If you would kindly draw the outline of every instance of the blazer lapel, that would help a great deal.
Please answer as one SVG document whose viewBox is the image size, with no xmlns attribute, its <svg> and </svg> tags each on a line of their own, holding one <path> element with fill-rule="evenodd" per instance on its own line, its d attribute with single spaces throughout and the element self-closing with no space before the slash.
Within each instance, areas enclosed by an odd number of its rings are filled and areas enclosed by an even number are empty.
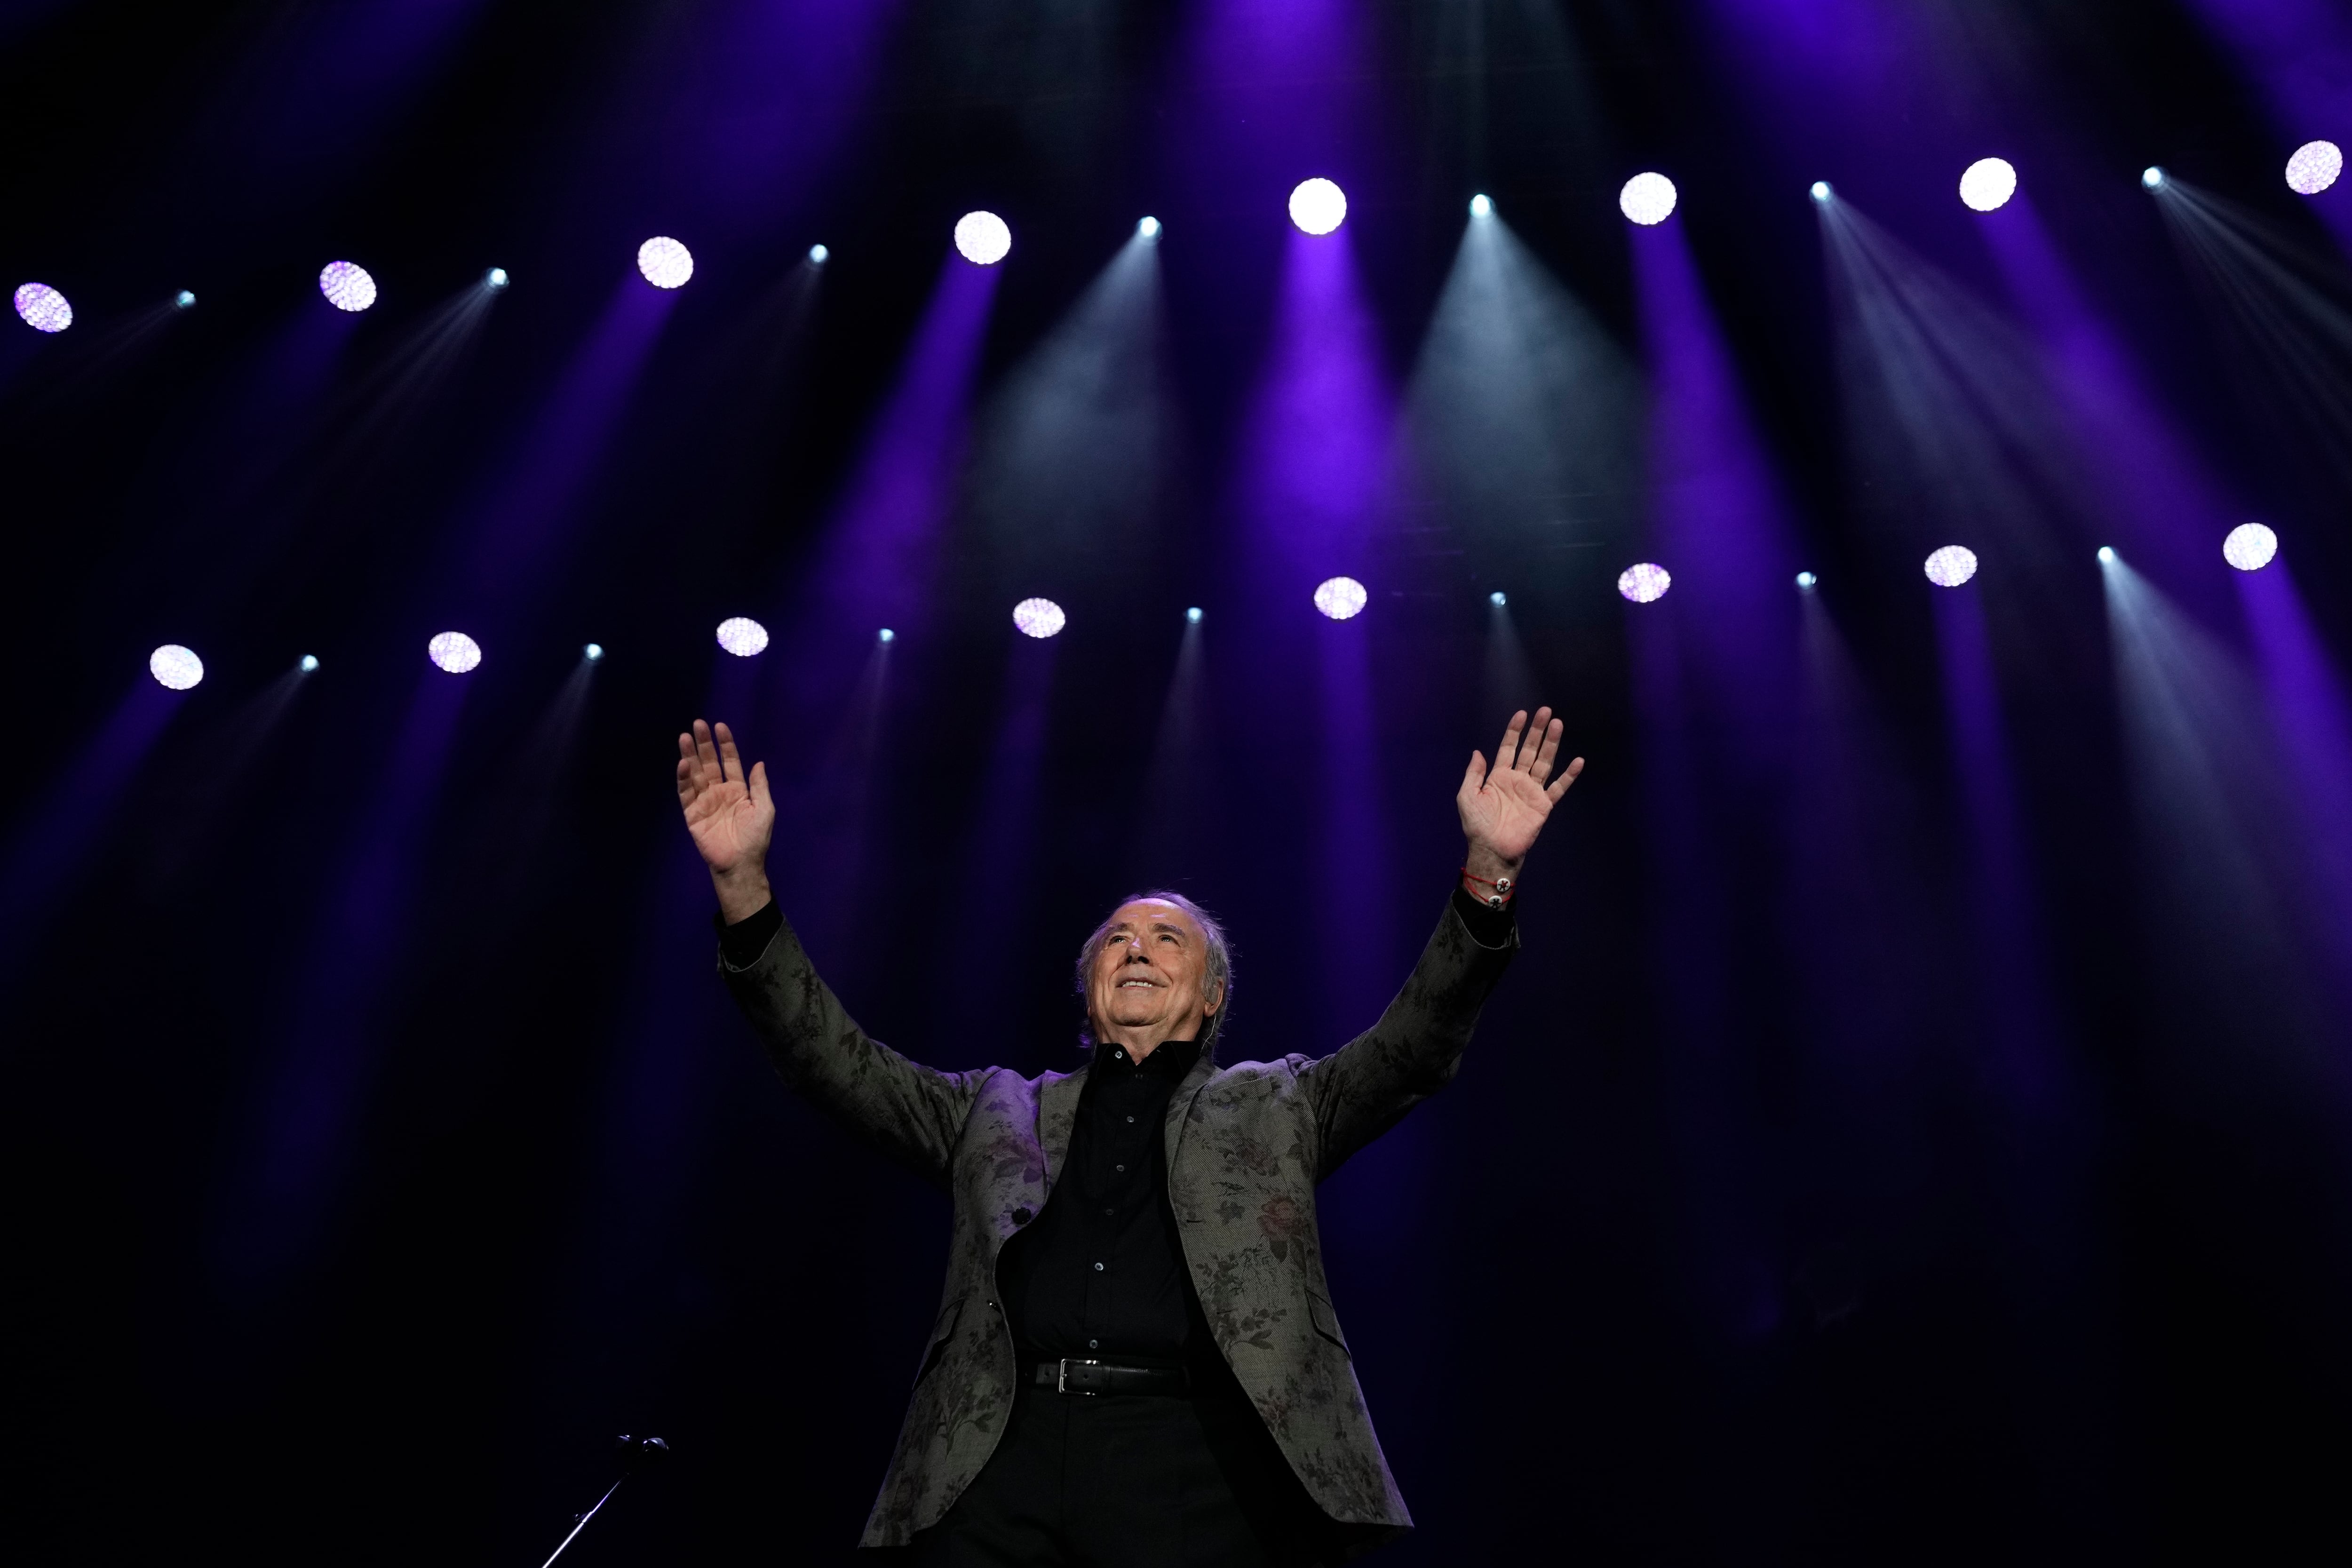
<svg viewBox="0 0 2352 1568">
<path fill-rule="evenodd" d="M 1167 1167 L 1172 1177 L 1183 1130 L 1194 1100 L 1217 1069 L 1212 1053 L 1203 1051 L 1171 1097 L 1163 1123 Z"/>
<path fill-rule="evenodd" d="M 1087 1072 L 1083 1068 L 1066 1076 L 1049 1077 L 1038 1094 L 1038 1139 L 1045 1163 L 1046 1192 L 1049 1195 L 1066 1161 L 1074 1129 L 1076 1111 Z"/>
</svg>

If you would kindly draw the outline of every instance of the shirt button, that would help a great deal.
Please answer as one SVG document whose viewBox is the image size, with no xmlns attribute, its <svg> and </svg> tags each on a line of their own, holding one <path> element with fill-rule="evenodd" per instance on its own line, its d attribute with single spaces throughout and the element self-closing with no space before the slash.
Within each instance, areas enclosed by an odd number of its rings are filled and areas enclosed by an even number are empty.
<svg viewBox="0 0 2352 1568">
<path fill-rule="evenodd" d="M 1088 1342 L 1088 1348 L 1091 1350 L 1098 1348 L 1099 1341 L 1091 1338 Z"/>
<path fill-rule="evenodd" d="M 1122 1173 L 1126 1171 L 1127 1167 L 1124 1163 L 1119 1163 L 1115 1166 L 1116 1171 Z"/>
<path fill-rule="evenodd" d="M 1132 1124 L 1136 1119 L 1132 1114 L 1126 1117 L 1127 1123 Z"/>
<path fill-rule="evenodd" d="M 1111 1206 L 1106 1206 L 1103 1211 L 1106 1216 L 1110 1216 L 1115 1215 L 1115 1207 Z"/>
<path fill-rule="evenodd" d="M 1098 1261 L 1094 1264 L 1095 1270 L 1098 1272 L 1104 1271 L 1105 1266 L 1102 1262 Z"/>
</svg>

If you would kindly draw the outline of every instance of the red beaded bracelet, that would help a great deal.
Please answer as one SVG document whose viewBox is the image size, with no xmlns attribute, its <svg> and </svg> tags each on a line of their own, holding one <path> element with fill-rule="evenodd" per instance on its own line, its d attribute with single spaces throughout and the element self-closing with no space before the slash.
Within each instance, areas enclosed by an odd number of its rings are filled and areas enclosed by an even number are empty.
<svg viewBox="0 0 2352 1568">
<path fill-rule="evenodd" d="M 1483 900 L 1490 908 L 1500 910 L 1506 907 L 1514 897 L 1515 882 L 1508 877 L 1491 879 L 1478 876 L 1463 867 L 1459 873 L 1466 881 L 1481 883 L 1495 889 L 1494 895 L 1483 896 Z M 1473 892 L 1474 897 L 1481 896 Z"/>
</svg>

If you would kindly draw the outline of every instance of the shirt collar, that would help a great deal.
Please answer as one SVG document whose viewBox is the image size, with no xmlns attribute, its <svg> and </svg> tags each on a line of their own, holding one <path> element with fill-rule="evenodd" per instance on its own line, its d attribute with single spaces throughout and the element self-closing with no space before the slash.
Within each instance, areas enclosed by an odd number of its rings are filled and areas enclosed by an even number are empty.
<svg viewBox="0 0 2352 1568">
<path fill-rule="evenodd" d="M 1128 1059 L 1123 1048 L 1109 1041 L 1097 1043 L 1092 1062 L 1099 1071 L 1109 1073 L 1150 1073 L 1180 1081 L 1197 1062 L 1202 1048 L 1198 1040 L 1170 1040 L 1158 1045 L 1139 1064 Z"/>
</svg>

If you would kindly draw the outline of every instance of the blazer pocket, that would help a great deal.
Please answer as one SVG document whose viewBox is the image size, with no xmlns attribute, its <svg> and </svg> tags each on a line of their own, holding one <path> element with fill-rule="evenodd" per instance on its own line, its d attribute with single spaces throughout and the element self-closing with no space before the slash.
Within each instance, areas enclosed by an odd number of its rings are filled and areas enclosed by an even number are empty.
<svg viewBox="0 0 2352 1568">
<path fill-rule="evenodd" d="M 952 1339 L 963 1308 L 963 1300 L 960 1297 L 942 1310 L 935 1325 L 930 1346 L 916 1379 L 918 1384 L 928 1377 L 941 1361 Z"/>
<path fill-rule="evenodd" d="M 1339 1349 L 1342 1355 L 1351 1358 L 1351 1352 L 1343 1336 L 1330 1303 L 1320 1295 L 1308 1291 L 1307 1295 L 1311 1325 L 1316 1332 Z"/>
</svg>

